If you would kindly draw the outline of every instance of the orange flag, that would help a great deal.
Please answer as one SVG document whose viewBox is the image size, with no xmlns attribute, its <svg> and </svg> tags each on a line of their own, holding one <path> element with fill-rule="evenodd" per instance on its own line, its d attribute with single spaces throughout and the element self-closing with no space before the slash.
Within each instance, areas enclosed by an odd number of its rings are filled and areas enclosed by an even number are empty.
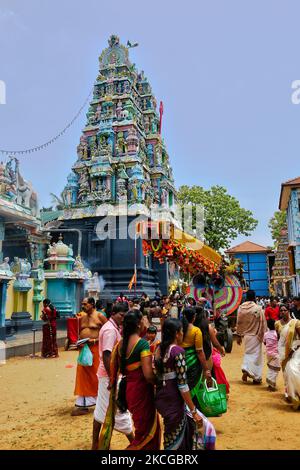
<svg viewBox="0 0 300 470">
<path fill-rule="evenodd" d="M 136 283 L 136 273 L 134 273 L 129 283 L 128 288 L 130 291 L 132 288 L 134 283 L 135 285 Z"/>
</svg>

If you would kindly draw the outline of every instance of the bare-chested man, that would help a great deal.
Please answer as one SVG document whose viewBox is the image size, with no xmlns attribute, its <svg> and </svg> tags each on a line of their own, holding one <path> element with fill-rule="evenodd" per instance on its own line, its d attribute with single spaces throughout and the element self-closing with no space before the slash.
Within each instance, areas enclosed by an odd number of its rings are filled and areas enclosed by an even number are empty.
<svg viewBox="0 0 300 470">
<path fill-rule="evenodd" d="M 75 388 L 74 394 L 77 396 L 74 410 L 72 412 L 72 416 L 76 416 L 88 413 L 89 409 L 88 408 L 95 405 L 96 403 L 98 391 L 98 381 L 97 372 L 99 364 L 99 359 L 98 342 L 99 332 L 102 326 L 107 320 L 104 315 L 96 311 L 94 298 L 90 297 L 82 300 L 82 311 L 76 315 L 79 320 L 79 339 L 89 338 L 88 344 L 93 355 L 93 362 L 92 366 L 82 366 L 77 363 L 77 368 Z"/>
</svg>

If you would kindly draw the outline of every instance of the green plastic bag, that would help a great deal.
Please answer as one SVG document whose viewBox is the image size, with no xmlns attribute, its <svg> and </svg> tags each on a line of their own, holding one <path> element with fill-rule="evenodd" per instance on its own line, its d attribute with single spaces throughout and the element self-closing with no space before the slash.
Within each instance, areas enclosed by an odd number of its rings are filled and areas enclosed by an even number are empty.
<svg viewBox="0 0 300 470">
<path fill-rule="evenodd" d="M 206 380 L 202 383 L 202 387 L 198 397 L 200 407 L 200 411 L 207 417 L 212 417 L 220 415 L 227 411 L 226 384 L 217 384 L 216 380 L 212 377 L 213 384 L 213 388 L 208 388 Z"/>
<path fill-rule="evenodd" d="M 79 365 L 86 366 L 92 366 L 93 362 L 93 355 L 88 345 L 89 344 L 85 344 L 82 349 L 78 357 L 77 362 Z"/>
</svg>

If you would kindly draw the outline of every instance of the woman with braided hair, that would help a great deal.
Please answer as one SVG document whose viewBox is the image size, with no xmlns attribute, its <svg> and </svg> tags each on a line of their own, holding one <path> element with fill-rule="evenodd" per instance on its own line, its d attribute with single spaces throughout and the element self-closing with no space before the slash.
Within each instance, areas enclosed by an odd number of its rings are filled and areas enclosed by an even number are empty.
<svg viewBox="0 0 300 470">
<path fill-rule="evenodd" d="M 187 381 L 194 404 L 200 409 L 199 397 L 201 393 L 202 384 L 202 380 L 206 379 L 208 387 L 212 386 L 212 377 L 208 362 L 206 359 L 203 347 L 203 337 L 200 328 L 193 325 L 196 317 L 196 310 L 192 307 L 186 307 L 183 311 L 182 321 L 183 325 L 183 339 L 180 345 L 185 351 L 185 356 L 187 368 Z"/>
<path fill-rule="evenodd" d="M 111 402 L 116 404 L 121 412 L 128 410 L 132 415 L 135 431 L 135 438 L 126 449 L 130 450 L 160 450 L 160 427 L 159 420 L 154 401 L 154 386 L 155 378 L 152 367 L 152 356 L 148 342 L 140 337 L 140 335 L 144 328 L 143 321 L 143 315 L 139 310 L 135 309 L 128 312 L 124 315 L 123 326 L 123 338 L 116 346 L 112 354 L 111 365 L 111 378 L 110 382 L 111 392 Z M 119 388 L 118 395 L 116 398 L 116 385 L 119 373 L 123 376 Z M 107 449 L 111 435 L 105 437 Z"/>
</svg>

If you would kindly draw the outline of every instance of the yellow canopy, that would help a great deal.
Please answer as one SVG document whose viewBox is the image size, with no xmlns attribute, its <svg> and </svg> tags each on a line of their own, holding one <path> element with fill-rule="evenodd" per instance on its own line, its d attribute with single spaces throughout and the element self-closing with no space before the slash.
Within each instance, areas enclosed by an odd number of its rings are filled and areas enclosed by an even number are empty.
<svg viewBox="0 0 300 470">
<path fill-rule="evenodd" d="M 221 256 L 214 250 L 208 246 L 204 244 L 204 242 L 196 238 L 181 230 L 174 226 L 173 227 L 173 232 L 172 234 L 173 238 L 179 241 L 185 245 L 189 249 L 198 251 L 202 256 L 215 263 L 219 265 L 221 262 Z"/>
</svg>

